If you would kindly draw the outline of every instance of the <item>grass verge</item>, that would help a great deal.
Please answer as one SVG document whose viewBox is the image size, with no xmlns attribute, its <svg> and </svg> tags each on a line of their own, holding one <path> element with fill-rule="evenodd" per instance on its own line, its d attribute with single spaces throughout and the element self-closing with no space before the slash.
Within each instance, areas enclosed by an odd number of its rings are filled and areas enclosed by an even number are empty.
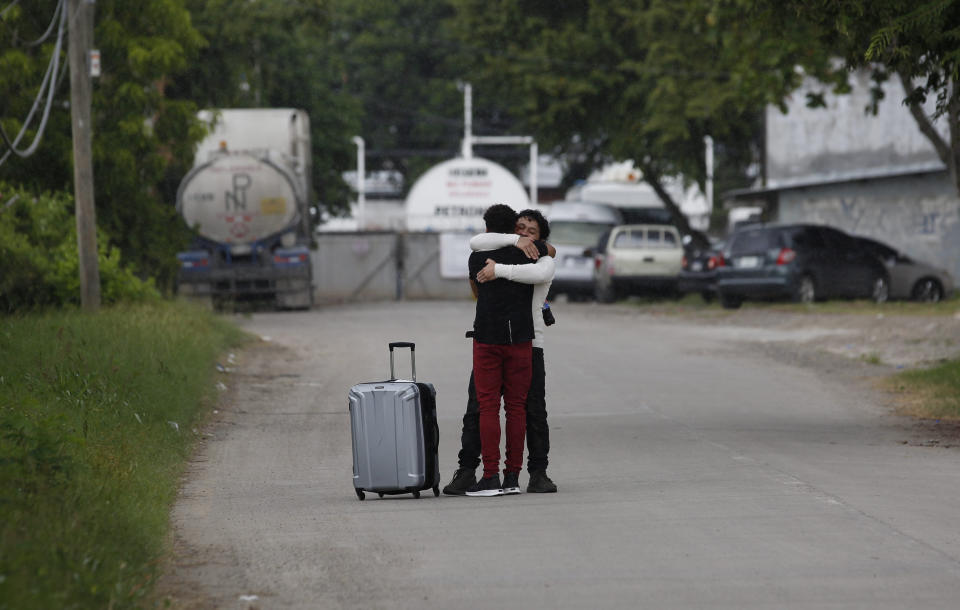
<svg viewBox="0 0 960 610">
<path fill-rule="evenodd" d="M 185 304 L 161 303 L 132 307 L 115 307 L 93 314 L 72 311 L 0 318 L 0 609 L 81 608 L 119 608 L 140 606 L 150 589 L 164 545 L 170 509 L 182 471 L 194 441 L 193 426 L 215 398 L 214 378 L 216 357 L 226 349 L 244 342 L 244 333 L 223 319 Z"/>
<path fill-rule="evenodd" d="M 888 379 L 889 388 L 897 394 L 900 413 L 926 419 L 960 421 L 960 359 L 951 360 L 931 368 L 913 370 L 900 373 Z"/>
</svg>

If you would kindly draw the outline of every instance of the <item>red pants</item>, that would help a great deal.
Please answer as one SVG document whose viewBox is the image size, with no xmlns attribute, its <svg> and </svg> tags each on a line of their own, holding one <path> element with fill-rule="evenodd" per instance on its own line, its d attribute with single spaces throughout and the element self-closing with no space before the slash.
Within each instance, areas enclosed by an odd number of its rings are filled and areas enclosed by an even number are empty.
<svg viewBox="0 0 960 610">
<path fill-rule="evenodd" d="M 479 408 L 479 423 L 484 477 L 498 475 L 500 456 L 500 422 L 499 409 L 502 390 L 506 414 L 506 456 L 504 472 L 519 473 L 522 469 L 526 419 L 525 412 L 526 397 L 530 386 L 532 373 L 532 342 L 509 345 L 486 344 L 473 341 L 473 363 L 474 381 Z"/>
</svg>

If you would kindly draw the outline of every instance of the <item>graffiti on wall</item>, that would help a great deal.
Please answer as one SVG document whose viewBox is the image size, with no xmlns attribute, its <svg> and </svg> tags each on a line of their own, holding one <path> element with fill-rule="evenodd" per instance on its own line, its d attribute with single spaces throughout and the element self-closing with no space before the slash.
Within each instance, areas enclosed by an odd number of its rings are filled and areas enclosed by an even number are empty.
<svg viewBox="0 0 960 610">
<path fill-rule="evenodd" d="M 858 234 L 885 234 L 893 231 L 904 235 L 936 236 L 943 233 L 944 224 L 942 220 L 950 216 L 939 210 L 927 210 L 915 205 L 900 207 L 890 210 L 887 206 L 879 205 L 875 202 L 868 203 L 862 197 L 839 197 L 838 201 L 840 214 L 836 224 L 850 232 Z M 816 208 L 825 207 L 829 209 L 829 200 L 817 203 Z M 888 216 L 892 222 L 886 224 Z M 955 209 L 952 215 L 957 216 Z"/>
</svg>

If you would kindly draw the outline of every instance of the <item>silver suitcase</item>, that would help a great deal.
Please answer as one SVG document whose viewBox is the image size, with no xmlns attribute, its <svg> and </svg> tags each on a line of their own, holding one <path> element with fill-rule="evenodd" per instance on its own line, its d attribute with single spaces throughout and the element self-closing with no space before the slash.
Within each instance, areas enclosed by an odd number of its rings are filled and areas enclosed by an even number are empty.
<svg viewBox="0 0 960 610">
<path fill-rule="evenodd" d="M 410 342 L 394 342 L 389 344 L 391 379 L 384 381 L 357 384 L 350 388 L 348 396 L 353 448 L 353 478 L 356 495 L 362 501 L 366 492 L 376 492 L 379 496 L 410 493 L 418 499 L 422 490 L 432 489 L 435 496 L 439 496 L 440 473 L 437 459 L 439 436 L 436 414 L 435 388 L 432 384 L 416 382 L 415 359 L 415 344 Z M 397 379 L 394 372 L 394 348 L 411 348 L 412 381 Z"/>
</svg>

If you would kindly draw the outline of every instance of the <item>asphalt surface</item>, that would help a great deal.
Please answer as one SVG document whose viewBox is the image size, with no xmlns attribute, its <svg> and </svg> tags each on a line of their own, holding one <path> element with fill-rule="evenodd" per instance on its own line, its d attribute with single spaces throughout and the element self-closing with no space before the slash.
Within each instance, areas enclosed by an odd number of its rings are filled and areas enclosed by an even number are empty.
<svg viewBox="0 0 960 610">
<path fill-rule="evenodd" d="M 440 462 L 444 485 L 455 469 L 471 348 L 463 333 L 473 321 L 471 302 L 407 302 L 330 307 L 302 313 L 263 313 L 237 318 L 243 328 L 265 339 L 236 356 L 220 379 L 226 388 L 174 509 L 175 554 L 159 589 L 179 608 L 958 608 L 960 596 L 960 449 L 909 442 L 910 425 L 890 412 L 869 382 L 774 358 L 762 345 L 777 341 L 788 352 L 790 336 L 683 322 L 683 318 L 643 315 L 630 306 L 554 305 L 558 324 L 548 329 L 546 352 L 547 388 L 552 444 L 550 473 L 560 492 L 491 498 L 389 496 L 358 501 L 353 491 L 347 390 L 353 383 L 387 378 L 389 341 L 416 341 L 418 379 L 436 384 L 441 433 Z M 398 372 L 405 375 L 410 362 L 398 354 Z"/>
</svg>

